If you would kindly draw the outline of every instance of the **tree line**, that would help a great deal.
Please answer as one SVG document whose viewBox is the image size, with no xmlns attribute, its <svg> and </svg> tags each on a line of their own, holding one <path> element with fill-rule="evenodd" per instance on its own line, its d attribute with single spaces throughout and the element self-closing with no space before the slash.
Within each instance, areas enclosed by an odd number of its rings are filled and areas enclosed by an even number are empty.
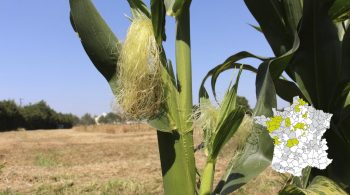
<svg viewBox="0 0 350 195">
<path fill-rule="evenodd" d="M 72 114 L 66 114 L 57 112 L 48 106 L 46 102 L 42 100 L 36 103 L 23 106 L 18 106 L 15 101 L 11 100 L 4 100 L 0 102 L 0 131 L 15 130 L 21 128 L 25 128 L 26 130 L 45 129 L 70 128 L 79 123 L 80 118 Z"/>
<path fill-rule="evenodd" d="M 18 106 L 14 100 L 4 100 L 0 102 L 0 132 L 5 131 L 16 130 L 22 128 L 27 130 L 46 129 L 68 129 L 74 126 L 79 125 L 95 125 L 97 121 L 100 124 L 113 124 L 125 122 L 124 118 L 117 114 L 112 112 L 98 117 L 98 121 L 95 120 L 96 116 L 86 113 L 80 118 L 73 114 L 68 114 L 57 112 L 54 110 L 43 100 L 33 104 L 29 104 L 24 106 Z"/>
</svg>

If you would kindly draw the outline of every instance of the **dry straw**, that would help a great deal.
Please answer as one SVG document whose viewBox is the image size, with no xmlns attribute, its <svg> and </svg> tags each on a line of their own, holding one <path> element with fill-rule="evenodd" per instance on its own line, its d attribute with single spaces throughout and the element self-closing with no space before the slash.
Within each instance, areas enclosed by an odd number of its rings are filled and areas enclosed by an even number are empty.
<svg viewBox="0 0 350 195">
<path fill-rule="evenodd" d="M 134 19 L 128 31 L 126 39 L 121 50 L 120 57 L 118 63 L 118 93 L 117 100 L 123 111 L 128 118 L 139 119 L 149 119 L 157 116 L 161 111 L 162 104 L 164 100 L 161 73 L 162 65 L 160 59 L 160 51 L 158 46 L 154 37 L 152 23 L 150 19 L 146 17 L 139 17 Z"/>
</svg>

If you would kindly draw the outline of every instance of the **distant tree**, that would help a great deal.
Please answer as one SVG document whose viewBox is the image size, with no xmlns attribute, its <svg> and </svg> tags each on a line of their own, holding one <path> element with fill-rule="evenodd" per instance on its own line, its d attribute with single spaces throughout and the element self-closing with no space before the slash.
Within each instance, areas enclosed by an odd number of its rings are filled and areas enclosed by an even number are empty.
<svg viewBox="0 0 350 195">
<path fill-rule="evenodd" d="M 41 101 L 37 103 L 27 105 L 23 107 L 19 107 L 13 100 L 5 100 L 0 102 L 0 131 L 13 130 L 22 127 L 26 128 L 27 130 L 44 129 L 70 128 L 78 123 L 80 119 L 76 116 L 72 114 L 68 114 L 58 113 L 47 105 L 46 101 Z"/>
<path fill-rule="evenodd" d="M 80 124 L 83 125 L 92 125 L 96 124 L 94 118 L 89 114 L 87 113 L 83 115 L 80 120 Z"/>
<path fill-rule="evenodd" d="M 77 116 L 73 114 L 69 114 L 67 115 L 71 115 L 72 121 L 72 125 L 75 126 L 79 124 L 80 122 L 80 118 Z"/>
<path fill-rule="evenodd" d="M 118 123 L 122 121 L 122 117 L 115 113 L 111 112 L 110 112 L 105 116 L 101 116 L 98 121 L 99 123 L 104 124 L 113 124 Z"/>
<path fill-rule="evenodd" d="M 252 111 L 252 109 L 251 109 L 247 99 L 245 97 L 241 96 L 237 96 L 236 102 L 237 100 L 237 105 L 242 107 L 247 113 L 251 113 Z"/>
<path fill-rule="evenodd" d="M 13 100 L 3 100 L 5 101 L 0 101 L 0 131 L 11 130 L 13 130 L 24 125 L 24 119 L 21 113 L 20 109 Z"/>
<path fill-rule="evenodd" d="M 22 114 L 25 120 L 25 128 L 29 130 L 40 129 L 53 129 L 57 128 L 57 121 L 56 123 L 57 117 L 57 113 L 52 109 L 48 106 L 46 102 L 42 100 L 37 103 L 28 105 L 23 107 L 22 112 Z"/>
<path fill-rule="evenodd" d="M 58 113 L 55 116 L 55 121 L 57 125 L 57 127 L 62 129 L 63 128 L 71 128 L 79 123 L 80 119 L 76 116 L 72 114 L 68 114 Z"/>
</svg>

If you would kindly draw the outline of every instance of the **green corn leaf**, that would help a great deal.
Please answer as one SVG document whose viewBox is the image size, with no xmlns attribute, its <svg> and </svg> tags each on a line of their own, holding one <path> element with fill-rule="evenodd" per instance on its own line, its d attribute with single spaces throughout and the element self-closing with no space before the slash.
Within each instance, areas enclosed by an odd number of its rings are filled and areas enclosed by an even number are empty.
<svg viewBox="0 0 350 195">
<path fill-rule="evenodd" d="M 204 87 L 205 82 L 210 76 L 212 77 L 211 81 L 211 85 L 214 96 L 216 99 L 216 92 L 215 87 L 217 79 L 221 73 L 227 70 L 241 67 L 242 64 L 242 69 L 248 70 L 254 72 L 256 72 L 256 68 L 255 68 L 250 65 L 235 63 L 238 61 L 247 58 L 254 58 L 262 60 L 265 60 L 269 58 L 265 58 L 261 57 L 255 55 L 248 52 L 243 51 L 235 54 L 226 59 L 223 63 L 218 65 L 207 73 L 207 74 L 202 81 L 200 89 L 199 97 L 203 97 L 208 94 L 207 93 Z"/>
<path fill-rule="evenodd" d="M 217 157 L 219 153 L 223 147 L 234 134 L 237 130 L 240 125 L 241 124 L 245 114 L 244 110 L 242 108 L 238 108 L 228 113 L 228 114 L 219 126 L 218 129 L 217 133 L 213 141 L 212 153 L 211 155 L 212 159 L 217 159 Z"/>
<path fill-rule="evenodd" d="M 164 0 L 164 2 L 166 10 L 166 14 L 170 16 L 178 16 L 181 12 L 181 10 L 185 4 L 186 3 L 191 3 L 191 0 Z"/>
<path fill-rule="evenodd" d="M 338 82 L 336 90 L 333 97 L 331 106 L 329 107 L 333 108 L 333 112 L 340 109 L 344 108 L 348 105 L 350 104 L 350 56 L 348 55 L 350 52 L 350 30 L 347 30 L 344 36 L 342 43 L 342 63 L 340 69 L 340 77 L 338 78 Z"/>
<path fill-rule="evenodd" d="M 350 130 L 349 132 L 350 126 L 350 105 L 345 107 L 339 112 L 335 112 L 335 113 L 331 122 L 331 128 L 325 132 L 324 136 L 327 140 L 329 149 L 328 150 L 328 157 L 333 160 L 326 170 L 319 173 L 317 169 L 312 171 L 318 173 L 316 174 L 321 174 L 327 176 L 335 181 L 349 193 L 350 193 L 350 171 L 349 167 L 350 161 Z"/>
<path fill-rule="evenodd" d="M 167 132 L 171 132 L 177 130 L 180 123 L 180 121 L 177 108 L 178 108 L 178 102 L 179 94 L 176 88 L 176 80 L 174 72 L 171 61 L 167 61 L 166 55 L 162 43 L 162 41 L 166 39 L 165 30 L 165 7 L 163 1 L 157 0 L 151 0 L 151 6 L 152 16 L 151 16 L 154 34 L 156 40 L 158 45 L 161 50 L 161 60 L 163 65 L 162 70 L 162 76 L 164 95 L 166 100 L 164 106 L 165 106 L 164 113 L 160 116 L 154 119 L 148 121 L 149 124 L 160 131 Z"/>
<path fill-rule="evenodd" d="M 263 62 L 259 67 L 256 78 L 256 89 L 257 103 L 255 108 L 254 109 L 254 115 L 258 116 L 263 115 L 267 117 L 273 115 L 272 108 L 276 108 L 277 107 L 276 94 L 275 88 L 273 82 L 270 72 L 270 66 L 269 62 Z"/>
<path fill-rule="evenodd" d="M 295 78 L 290 69 L 287 65 L 296 50 L 299 46 L 299 40 L 297 34 L 297 27 L 299 22 L 302 15 L 302 0 L 286 0 L 282 1 L 276 0 L 262 0 L 258 1 L 250 0 L 245 0 L 246 5 L 257 21 L 262 31 L 274 52 L 275 56 L 279 56 L 275 60 L 275 62 L 271 64 L 271 73 L 273 78 L 277 79 L 281 73 L 285 70 L 290 77 L 295 81 Z"/>
<path fill-rule="evenodd" d="M 331 106 L 329 107 L 333 108 L 332 112 L 333 111 L 344 108 L 348 105 L 350 105 L 350 56 L 348 55 L 350 52 L 350 30 L 347 30 L 345 34 L 342 43 L 342 62 L 340 70 L 340 77 L 338 78 L 338 82 L 336 90 L 333 97 Z"/>
<path fill-rule="evenodd" d="M 250 24 L 249 24 L 251 27 L 260 32 L 262 32 L 262 31 L 261 27 L 256 25 Z"/>
<path fill-rule="evenodd" d="M 216 99 L 216 92 L 215 87 L 217 79 L 221 73 L 229 68 L 231 64 L 236 62 L 245 58 L 254 58 L 262 60 L 266 60 L 266 58 L 260 57 L 247 52 L 245 52 L 244 51 L 233 55 L 228 58 L 221 64 L 216 66 L 217 68 L 214 72 L 213 70 L 211 81 L 211 85 L 214 96 Z"/>
<path fill-rule="evenodd" d="M 170 16 L 175 16 L 175 13 L 174 13 L 172 8 L 176 0 L 164 0 L 164 4 L 166 9 L 166 14 Z"/>
<path fill-rule="evenodd" d="M 180 13 L 182 8 L 186 2 L 191 2 L 191 0 L 175 0 L 174 5 L 173 3 L 172 10 L 174 14 L 175 12 L 175 16 L 176 15 Z"/>
<path fill-rule="evenodd" d="M 129 6 L 130 6 L 133 17 L 139 17 L 143 15 L 149 17 L 147 18 L 151 18 L 151 14 L 148 8 L 144 3 L 142 0 L 128 0 Z"/>
<path fill-rule="evenodd" d="M 228 194 L 234 191 L 254 178 L 269 166 L 271 162 L 273 150 L 273 142 L 266 129 L 260 125 L 254 124 L 252 128 L 252 134 L 248 138 L 242 153 L 234 163 L 230 164 L 221 180 L 217 186 L 214 192 L 222 194 Z M 254 112 L 254 116 L 264 115 L 268 117 L 273 115 L 272 108 L 277 107 L 276 94 L 273 81 L 270 74 L 268 62 L 264 62 L 259 67 L 256 80 L 257 92 L 257 103 Z"/>
<path fill-rule="evenodd" d="M 259 25 L 276 56 L 281 56 L 292 47 L 293 41 L 293 35 L 290 31 L 290 28 L 286 24 L 288 23 L 284 17 L 284 8 L 280 0 L 258 0 L 260 1 L 252 0 L 244 0 L 246 5 L 259 24 Z"/>
<path fill-rule="evenodd" d="M 329 14 L 333 20 L 335 20 L 339 22 L 343 21 L 350 18 L 350 1 L 348 0 L 336 0 L 333 4 L 329 11 Z"/>
<path fill-rule="evenodd" d="M 350 182 L 350 174 L 348 171 L 350 162 L 349 153 L 346 143 L 346 132 L 349 130 L 341 126 L 337 127 L 337 123 L 341 106 L 336 99 L 341 95 L 342 89 L 339 85 L 339 79 L 343 79 L 341 75 L 343 73 L 341 62 L 342 55 L 341 46 L 336 28 L 328 14 L 329 9 L 333 1 L 325 0 L 310 0 L 304 2 L 303 18 L 301 24 L 299 33 L 300 41 L 300 46 L 298 50 L 294 55 L 289 67 L 294 73 L 296 81 L 300 89 L 306 97 L 310 98 L 312 104 L 316 109 L 320 109 L 334 114 L 331 123 L 331 128 L 327 130 L 324 136 L 328 143 L 328 157 L 333 160 L 326 170 L 321 171 L 315 168 L 312 169 L 310 179 L 316 175 L 325 175 L 345 186 L 349 186 Z M 343 45 L 343 51 L 347 46 Z M 344 67 L 344 72 L 348 71 Z M 335 107 L 334 104 L 340 105 Z"/>
<path fill-rule="evenodd" d="M 310 182 L 309 181 L 309 177 L 311 172 L 311 168 L 312 167 L 308 166 L 304 168 L 303 168 L 302 172 L 302 176 L 299 177 L 295 176 L 292 178 L 292 184 L 296 185 L 298 187 L 302 188 L 306 188 Z"/>
<path fill-rule="evenodd" d="M 162 77 L 164 94 L 166 101 L 164 106 L 166 107 L 163 114 L 157 118 L 148 121 L 149 124 L 160 131 L 167 132 L 171 132 L 178 129 L 179 119 L 177 108 L 178 104 L 178 92 L 176 88 L 176 81 L 171 61 L 166 62 L 166 55 L 163 47 L 162 42 L 166 40 L 165 29 L 165 7 L 163 1 L 157 0 L 151 0 L 151 10 L 152 14 L 151 16 L 154 35 L 158 45 L 161 49 L 161 60 L 163 65 L 162 70 Z"/>
<path fill-rule="evenodd" d="M 118 60 L 120 43 L 112 31 L 105 22 L 96 9 L 90 0 L 70 0 L 71 15 L 71 19 L 72 25 L 74 29 L 78 34 L 80 38 L 82 44 L 91 61 L 102 75 L 104 76 L 109 83 L 113 92 L 115 93 L 116 85 L 116 80 L 117 62 Z"/>
<path fill-rule="evenodd" d="M 164 95 L 166 100 L 165 104 L 166 108 L 164 113 L 159 117 L 148 121 L 149 124 L 153 127 L 159 130 L 159 131 L 170 132 L 175 130 L 178 129 L 179 119 L 180 121 L 178 114 L 178 102 L 179 94 L 176 88 L 175 79 L 175 78 L 171 61 L 167 62 L 167 66 L 162 68 L 162 76 Z"/>
<path fill-rule="evenodd" d="M 158 117 L 158 118 L 150 120 L 147 123 L 152 127 L 158 130 L 158 131 L 167 132 L 171 132 L 177 128 L 176 124 L 172 121 L 171 120 L 167 115 L 162 115 Z"/>
<path fill-rule="evenodd" d="M 216 160 L 217 156 L 224 145 L 233 135 L 236 131 L 240 124 L 244 116 L 244 112 L 242 108 L 238 109 L 236 107 L 236 100 L 239 80 L 241 75 L 242 69 L 240 69 L 236 78 L 236 80 L 233 86 L 229 88 L 225 95 L 221 104 L 217 121 L 217 126 L 215 132 L 216 132 L 213 139 L 213 143 L 211 153 L 210 155 L 212 159 Z M 243 115 L 241 118 L 241 114 Z"/>
<path fill-rule="evenodd" d="M 151 5 L 152 19 L 153 29 L 156 40 L 159 45 L 164 41 L 166 40 L 165 27 L 165 18 L 166 12 L 164 4 L 162 0 L 151 0 Z"/>
<path fill-rule="evenodd" d="M 350 194 L 350 169 L 349 171 L 350 157 L 349 132 L 342 132 L 341 128 L 349 128 L 349 121 L 344 121 L 345 122 L 339 125 L 339 129 L 335 128 L 332 128 L 326 131 L 324 138 L 327 140 L 329 149 L 328 150 L 328 157 L 334 161 L 330 164 L 325 171 L 321 171 L 320 174 L 327 176 L 335 181 L 345 189 Z M 317 173 L 320 171 L 314 168 L 312 171 Z M 349 116 L 348 119 L 349 120 Z"/>
<path fill-rule="evenodd" d="M 292 60 L 288 66 L 294 72 L 294 76 L 298 85 L 305 96 L 305 97 L 309 96 L 314 107 L 325 111 L 329 110 L 328 106 L 335 90 L 340 69 L 341 57 L 341 47 L 336 28 L 327 14 L 330 5 L 329 0 L 309 0 L 304 2 L 304 12 L 299 33 L 300 41 L 300 46 L 297 52 L 295 52 Z"/>
<path fill-rule="evenodd" d="M 171 60 L 168 60 L 167 66 L 167 70 L 169 74 L 169 75 L 172 80 L 174 84 L 175 87 L 176 85 L 176 80 L 174 71 L 173 66 Z"/>
<path fill-rule="evenodd" d="M 288 64 L 292 58 L 294 54 L 297 50 L 299 48 L 300 42 L 299 38 L 296 32 L 294 34 L 294 40 L 292 48 L 282 55 L 275 58 L 271 60 L 270 65 L 270 72 L 271 76 L 274 80 L 280 77 L 280 76 L 287 67 Z M 287 73 L 289 72 L 288 70 Z M 293 77 L 292 78 L 293 80 Z"/>
<path fill-rule="evenodd" d="M 282 2 L 286 19 L 287 23 L 288 21 L 287 25 L 290 29 L 290 32 L 296 32 L 299 22 L 302 16 L 303 4 L 303 0 L 283 0 Z"/>
<path fill-rule="evenodd" d="M 344 36 L 347 31 L 348 28 L 350 23 L 350 20 L 345 20 L 347 21 L 338 22 L 334 22 L 337 28 L 338 32 L 338 36 L 340 41 L 343 41 Z"/>
<path fill-rule="evenodd" d="M 350 81 L 350 44 L 350 32 L 349 27 L 348 29 L 344 35 L 342 43 L 342 64 L 340 70 L 341 70 L 340 81 Z"/>
<path fill-rule="evenodd" d="M 293 97 L 298 96 L 303 99 L 306 100 L 307 100 L 302 93 L 296 84 L 293 82 L 282 79 L 277 79 L 273 81 L 275 82 L 274 83 L 276 90 L 277 95 L 286 101 L 292 103 L 293 101 Z"/>
<path fill-rule="evenodd" d="M 280 195 L 323 195 L 321 194 L 328 195 L 347 195 L 347 193 L 339 186 L 335 182 L 330 179 L 326 177 L 320 176 L 316 176 L 311 183 L 306 189 L 300 188 L 294 185 L 289 185 L 279 192 Z"/>
<path fill-rule="evenodd" d="M 257 71 L 257 69 L 250 65 L 244 64 L 235 63 L 231 63 L 229 64 L 222 64 L 222 66 L 217 66 L 208 72 L 207 74 L 202 81 L 199 92 L 199 97 L 204 97 L 208 98 L 209 97 L 204 85 L 206 80 L 216 72 L 220 72 L 219 74 L 227 70 L 232 69 L 237 69 L 241 67 L 241 65 L 243 70 L 247 70 L 256 73 Z M 216 95 L 216 92 L 212 92 L 215 93 Z"/>
<path fill-rule="evenodd" d="M 242 69 L 240 69 L 236 78 L 235 84 L 230 88 L 229 88 L 224 97 L 221 105 L 220 106 L 220 112 L 218 118 L 218 122 L 219 124 L 222 123 L 229 114 L 230 113 L 234 110 L 236 109 L 236 100 L 238 88 L 238 85 L 241 73 L 242 73 Z"/>
</svg>

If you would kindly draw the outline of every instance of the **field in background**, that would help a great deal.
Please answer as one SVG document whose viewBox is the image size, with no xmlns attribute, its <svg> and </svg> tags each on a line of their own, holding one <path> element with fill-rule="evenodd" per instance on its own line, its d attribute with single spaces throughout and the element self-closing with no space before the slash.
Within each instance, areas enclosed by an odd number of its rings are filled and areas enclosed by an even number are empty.
<svg viewBox="0 0 350 195">
<path fill-rule="evenodd" d="M 134 124 L 132 125 L 107 125 L 82 127 L 76 127 L 71 130 L 47 130 L 12 132 L 0 133 L 0 195 L 15 194 L 162 194 L 162 184 L 157 142 L 155 130 L 144 124 Z M 286 181 L 287 176 L 274 172 L 269 168 L 261 175 L 235 194 L 276 194 Z M 236 148 L 237 143 L 242 142 L 239 137 L 246 133 L 243 127 L 237 136 L 233 138 L 224 150 L 233 154 L 232 148 Z M 217 164 L 216 183 L 230 158 L 221 156 Z M 203 152 L 196 152 L 197 167 L 201 168 L 206 160 Z M 195 142 L 199 144 L 201 134 L 195 132 Z"/>
</svg>

